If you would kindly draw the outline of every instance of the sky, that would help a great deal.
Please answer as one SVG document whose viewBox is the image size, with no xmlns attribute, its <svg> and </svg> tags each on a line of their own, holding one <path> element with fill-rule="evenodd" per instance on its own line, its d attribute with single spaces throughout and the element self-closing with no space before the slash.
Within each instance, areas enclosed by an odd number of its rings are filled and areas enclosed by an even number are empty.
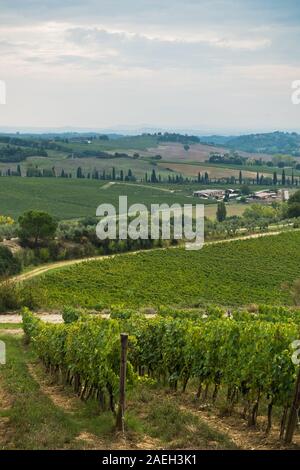
<svg viewBox="0 0 300 470">
<path fill-rule="evenodd" d="M 144 129 L 194 131 L 200 134 L 215 133 L 232 134 L 278 130 L 300 131 L 300 105 L 293 105 L 291 99 L 293 80 L 300 80 L 300 0 L 27 0 L 0 0 L 0 80 L 6 83 L 6 104 L 0 104 L 0 128 L 24 129 L 29 128 L 51 129 L 70 128 L 97 130 L 136 131 Z"/>
</svg>

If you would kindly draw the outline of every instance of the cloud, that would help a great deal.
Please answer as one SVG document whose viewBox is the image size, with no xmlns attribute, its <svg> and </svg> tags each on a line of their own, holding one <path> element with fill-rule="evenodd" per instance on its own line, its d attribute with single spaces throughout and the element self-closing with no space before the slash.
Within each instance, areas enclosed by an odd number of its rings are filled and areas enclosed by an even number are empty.
<svg viewBox="0 0 300 470">
<path fill-rule="evenodd" d="M 268 115 L 268 123 L 278 115 L 290 116 L 290 109 L 281 112 L 285 105 L 277 100 L 289 93 L 288 80 L 299 79 L 300 59 L 298 48 L 300 41 L 300 2 L 296 0 L 181 0 L 44 0 L 1 0 L 0 48 L 2 72 L 11 84 L 16 84 L 16 102 L 31 94 L 32 121 L 65 119 L 69 125 L 75 119 L 82 119 L 83 126 L 101 119 L 116 123 L 121 113 L 125 125 L 138 121 L 148 122 L 160 119 L 165 123 L 188 118 L 190 123 L 202 119 L 234 121 L 238 119 L 239 103 L 245 103 L 241 122 L 255 122 L 255 109 L 258 116 L 265 116 L 263 106 L 267 103 L 272 109 Z M 16 105 L 15 111 L 11 110 L 11 120 L 20 118 L 20 106 Z M 107 105 L 102 115 L 96 106 L 97 100 Z M 85 110 L 86 102 L 90 103 L 91 110 Z M 29 119 L 28 109 L 23 119 Z M 9 104 L 5 108 L 6 114 L 10 111 Z M 76 99 L 70 95 L 76 91 Z M 28 90 L 21 95 L 22 88 Z M 41 92 L 36 96 L 37 88 Z M 203 107 L 203 114 L 198 110 Z"/>
<path fill-rule="evenodd" d="M 24 73 L 51 73 L 58 69 L 64 75 L 73 70 L 80 70 L 84 73 L 114 74 L 132 69 L 158 70 L 169 69 L 205 69 L 209 66 L 213 69 L 225 65 L 233 56 L 237 61 L 239 53 L 252 54 L 259 50 L 268 49 L 271 44 L 270 40 L 259 36 L 248 38 L 218 36 L 215 32 L 211 31 L 193 34 L 142 33 L 129 30 L 114 29 L 109 27 L 75 25 L 71 23 L 59 22 L 46 22 L 32 25 L 16 25 L 9 27 L 4 25 L 0 27 L 0 47 L 2 58 L 6 57 L 8 69 L 13 73 L 13 67 L 18 74 L 23 67 Z"/>
<path fill-rule="evenodd" d="M 159 34 L 143 34 L 130 31 L 95 28 L 83 28 L 78 27 L 68 31 L 70 38 L 76 41 L 100 42 L 104 40 L 109 36 L 119 42 L 130 41 L 140 41 L 160 43 L 160 45 L 169 44 L 200 45 L 207 45 L 221 48 L 239 50 L 250 50 L 252 51 L 270 46 L 272 41 L 268 38 L 252 37 L 245 38 L 241 37 L 219 37 L 213 32 L 191 34 L 187 33 L 174 35 L 161 33 Z"/>
<path fill-rule="evenodd" d="M 300 12 L 297 2 L 290 0 L 285 1 L 285 10 L 279 1 L 257 0 L 238 2 L 234 0 L 150 0 L 85 0 L 30 0 L 26 1 L 26 9 L 22 0 L 4 0 L 2 8 L 5 19 L 0 27 L 0 41 L 9 43 L 1 48 L 7 56 L 11 50 L 14 56 L 9 60 L 17 69 L 35 66 L 35 72 L 44 72 L 46 67 L 59 68 L 66 67 L 65 73 L 71 69 L 104 73 L 109 70 L 141 69 L 154 70 L 170 68 L 175 69 L 195 69 L 202 70 L 208 67 L 212 70 L 232 64 L 232 67 L 266 63 L 296 63 L 300 60 L 296 45 L 300 38 L 299 26 L 293 23 L 296 13 Z"/>
</svg>

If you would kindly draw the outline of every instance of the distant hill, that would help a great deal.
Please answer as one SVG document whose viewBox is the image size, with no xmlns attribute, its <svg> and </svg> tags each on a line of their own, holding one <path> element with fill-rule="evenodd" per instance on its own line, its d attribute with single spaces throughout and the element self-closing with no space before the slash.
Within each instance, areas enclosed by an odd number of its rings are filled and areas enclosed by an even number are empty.
<svg viewBox="0 0 300 470">
<path fill-rule="evenodd" d="M 277 132 L 269 133 L 253 134 L 237 136 L 222 136 L 216 135 L 201 137 L 200 140 L 202 143 L 206 143 L 225 146 L 234 150 L 240 150 L 251 153 L 284 154 L 289 154 L 295 156 L 300 156 L 300 134 L 276 131 Z"/>
</svg>

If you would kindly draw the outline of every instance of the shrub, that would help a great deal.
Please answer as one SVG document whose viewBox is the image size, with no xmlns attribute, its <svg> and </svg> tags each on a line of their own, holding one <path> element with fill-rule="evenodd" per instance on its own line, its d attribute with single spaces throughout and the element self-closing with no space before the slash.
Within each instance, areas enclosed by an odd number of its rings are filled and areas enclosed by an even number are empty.
<svg viewBox="0 0 300 470">
<path fill-rule="evenodd" d="M 23 307 L 27 307 L 33 309 L 39 307 L 43 305 L 45 301 L 45 296 L 43 292 L 36 286 L 35 282 L 28 284 L 19 284 L 10 280 L 0 279 L 0 312 L 4 312 L 8 311 L 17 310 Z"/>
<path fill-rule="evenodd" d="M 80 317 L 81 315 L 81 311 L 72 307 L 64 307 L 62 315 L 65 324 L 76 322 Z"/>
<path fill-rule="evenodd" d="M 44 306 L 45 304 L 47 294 L 40 289 L 37 284 L 37 281 L 33 281 L 29 284 L 25 283 L 20 286 L 19 289 L 20 307 L 27 307 L 32 309 Z"/>
<path fill-rule="evenodd" d="M 7 223 L 5 224 L 0 224 L 0 237 L 3 239 L 9 240 L 12 238 L 13 238 L 17 237 L 18 231 L 18 225 L 16 224 Z"/>
<path fill-rule="evenodd" d="M 123 320 L 130 319 L 133 313 L 135 313 L 131 310 L 127 309 L 119 309 L 117 308 L 111 312 L 110 317 L 112 319 Z"/>
<path fill-rule="evenodd" d="M 292 195 L 291 196 L 288 201 L 288 216 L 292 218 L 300 217 L 300 190 L 298 190 Z"/>
<path fill-rule="evenodd" d="M 7 281 L 1 281 L 0 279 L 0 312 L 5 312 L 11 310 L 15 310 L 19 308 L 21 303 L 20 298 L 20 292 L 18 287 L 15 283 L 5 280 Z"/>
<path fill-rule="evenodd" d="M 21 264 L 19 260 L 13 256 L 12 252 L 7 248 L 3 246 L 0 246 L 0 276 L 8 276 L 16 274 L 20 272 L 21 268 Z"/>
<path fill-rule="evenodd" d="M 20 262 L 23 267 L 32 266 L 32 265 L 36 265 L 36 259 L 34 251 L 32 249 L 26 248 L 27 249 L 23 249 L 16 253 L 16 257 Z"/>
<path fill-rule="evenodd" d="M 38 256 L 41 262 L 48 262 L 50 259 L 50 252 L 48 248 L 44 247 L 42 248 L 40 248 L 38 252 Z"/>
</svg>

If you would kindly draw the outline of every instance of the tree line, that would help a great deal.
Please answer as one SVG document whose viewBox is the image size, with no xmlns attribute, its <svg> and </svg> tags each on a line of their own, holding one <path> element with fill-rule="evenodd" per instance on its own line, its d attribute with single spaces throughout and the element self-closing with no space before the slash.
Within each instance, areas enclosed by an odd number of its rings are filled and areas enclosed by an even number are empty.
<svg viewBox="0 0 300 470">
<path fill-rule="evenodd" d="M 240 185 L 245 184 L 249 185 L 278 186 L 299 186 L 300 178 L 295 175 L 293 169 L 291 175 L 287 175 L 284 167 L 280 173 L 274 171 L 270 176 L 266 176 L 257 172 L 255 178 L 244 177 L 242 170 L 239 171 L 239 176 L 214 178 L 210 177 L 207 171 L 202 173 L 198 172 L 197 177 L 187 177 L 177 173 L 167 175 L 158 173 L 154 168 L 150 172 L 146 172 L 143 177 L 139 178 L 134 173 L 132 169 L 124 170 L 113 167 L 109 170 L 105 169 L 100 170 L 95 168 L 91 171 L 86 171 L 79 165 L 75 172 L 71 172 L 64 168 L 58 169 L 54 167 L 50 168 L 42 169 L 35 165 L 28 166 L 26 169 L 22 169 L 19 163 L 15 169 L 0 170 L 0 176 L 44 177 L 90 179 L 113 181 L 140 181 L 145 183 L 192 184 L 208 185 L 213 184 L 221 184 Z"/>
</svg>

